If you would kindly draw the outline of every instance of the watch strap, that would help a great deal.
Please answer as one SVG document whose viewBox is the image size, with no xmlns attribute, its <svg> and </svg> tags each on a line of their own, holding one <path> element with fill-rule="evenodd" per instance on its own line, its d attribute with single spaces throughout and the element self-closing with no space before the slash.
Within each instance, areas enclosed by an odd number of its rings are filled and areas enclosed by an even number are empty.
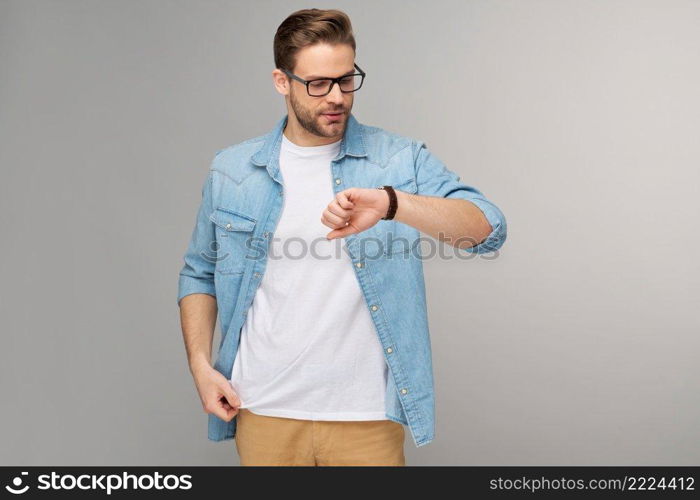
<svg viewBox="0 0 700 500">
<path fill-rule="evenodd" d="M 397 197 L 395 191 L 393 187 L 389 185 L 385 185 L 377 188 L 387 191 L 389 198 L 389 206 L 387 212 L 385 216 L 380 219 L 384 220 L 392 220 L 394 217 L 398 206 L 398 202 Z"/>
</svg>

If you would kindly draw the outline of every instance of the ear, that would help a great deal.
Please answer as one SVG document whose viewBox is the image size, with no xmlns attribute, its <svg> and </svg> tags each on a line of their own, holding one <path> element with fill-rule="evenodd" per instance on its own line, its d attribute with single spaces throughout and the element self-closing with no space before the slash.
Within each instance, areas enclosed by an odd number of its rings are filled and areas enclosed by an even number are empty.
<svg viewBox="0 0 700 500">
<path fill-rule="evenodd" d="M 289 94 L 290 81 L 286 74 L 280 70 L 276 68 L 272 72 L 273 83 L 278 93 L 285 96 Z"/>
</svg>

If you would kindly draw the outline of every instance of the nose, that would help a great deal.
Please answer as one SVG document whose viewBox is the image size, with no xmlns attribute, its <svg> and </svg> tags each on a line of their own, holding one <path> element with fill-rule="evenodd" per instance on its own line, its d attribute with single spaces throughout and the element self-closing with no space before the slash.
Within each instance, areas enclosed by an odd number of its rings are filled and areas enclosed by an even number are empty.
<svg viewBox="0 0 700 500">
<path fill-rule="evenodd" d="M 326 98 L 329 103 L 342 104 L 344 101 L 344 95 L 340 89 L 340 85 L 335 81 L 332 86 L 331 91 L 327 94 Z"/>
</svg>

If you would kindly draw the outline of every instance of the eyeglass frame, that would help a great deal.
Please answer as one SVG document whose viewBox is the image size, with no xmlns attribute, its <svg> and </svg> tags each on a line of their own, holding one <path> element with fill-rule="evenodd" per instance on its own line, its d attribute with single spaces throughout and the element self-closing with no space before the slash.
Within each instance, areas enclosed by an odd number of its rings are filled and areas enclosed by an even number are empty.
<svg viewBox="0 0 700 500">
<path fill-rule="evenodd" d="M 364 81 L 366 73 L 354 62 L 354 68 L 358 70 L 362 78 L 360 84 L 356 89 L 349 91 L 344 91 L 340 86 L 340 80 L 349 76 L 355 76 L 359 73 L 346 74 L 336 78 L 325 77 L 321 78 L 315 78 L 311 80 L 306 80 L 296 75 L 285 69 L 281 69 L 281 71 L 290 77 L 302 83 L 306 86 L 307 94 L 311 97 L 323 97 L 329 94 L 332 90 L 334 85 L 337 83 L 342 93 L 353 93 L 360 89 Z M 311 95 L 308 87 L 309 83 L 319 80 L 331 80 L 328 92 L 322 95 Z"/>
</svg>

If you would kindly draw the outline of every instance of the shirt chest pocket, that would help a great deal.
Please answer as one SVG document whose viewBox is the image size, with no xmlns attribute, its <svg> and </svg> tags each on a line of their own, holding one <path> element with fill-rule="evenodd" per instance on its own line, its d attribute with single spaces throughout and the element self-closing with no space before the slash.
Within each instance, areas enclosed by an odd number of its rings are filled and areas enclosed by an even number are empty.
<svg viewBox="0 0 700 500">
<path fill-rule="evenodd" d="M 243 272 L 248 262 L 246 256 L 254 254 L 253 236 L 257 220 L 241 212 L 219 206 L 210 216 L 210 220 L 215 224 L 216 246 L 216 263 L 215 268 L 216 272 L 224 274 L 239 274 Z"/>
</svg>

